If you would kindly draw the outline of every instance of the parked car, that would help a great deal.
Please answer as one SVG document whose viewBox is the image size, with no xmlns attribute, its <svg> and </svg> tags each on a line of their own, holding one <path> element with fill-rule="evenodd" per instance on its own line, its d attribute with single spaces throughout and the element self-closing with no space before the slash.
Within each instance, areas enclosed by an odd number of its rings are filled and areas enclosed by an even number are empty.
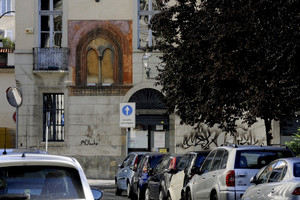
<svg viewBox="0 0 300 200">
<path fill-rule="evenodd" d="M 259 169 L 268 164 L 272 161 L 279 158 L 292 157 L 294 156 L 290 150 L 286 148 L 267 146 L 254 146 L 232 145 L 228 144 L 216 148 L 207 156 L 199 172 L 196 173 L 190 181 L 183 189 L 183 198 L 188 199 L 193 199 L 214 200 L 218 199 L 225 200 L 240 200 L 242 197 L 245 191 L 250 185 L 250 178 L 256 174 L 259 170 Z"/>
<path fill-rule="evenodd" d="M 173 176 L 171 178 L 170 183 L 167 194 L 168 198 L 174 200 L 179 200 L 181 196 L 181 192 L 183 188 L 189 181 L 192 177 L 193 176 L 196 169 L 200 168 L 203 162 L 210 151 L 192 151 L 185 154 L 184 155 L 180 161 L 177 167 L 173 172 Z"/>
<path fill-rule="evenodd" d="M 58 156 L 46 154 L 32 154 L 22 153 L 24 154 L 4 155 L 0 155 L 0 199 L 89 199 L 100 199 L 103 193 L 99 190 L 91 189 L 87 181 L 86 177 L 82 168 L 76 159 L 70 157 Z"/>
<path fill-rule="evenodd" d="M 272 162 L 268 165 L 260 170 L 256 175 L 252 177 L 250 181 L 253 185 L 248 188 L 241 199 L 246 200 L 264 200 L 285 199 L 289 199 L 293 200 L 300 199 L 300 158 L 282 158 L 276 160 Z"/>
<path fill-rule="evenodd" d="M 145 193 L 146 200 L 147 199 L 152 199 L 157 200 L 157 199 L 161 200 L 166 199 L 167 195 L 167 190 L 170 184 L 170 180 L 172 176 L 172 171 L 176 170 L 176 168 L 179 162 L 182 157 L 182 154 L 167 154 L 159 161 L 153 171 L 150 171 L 150 175 Z"/>
<path fill-rule="evenodd" d="M 148 153 L 144 155 L 143 156 L 133 176 L 132 181 L 132 194 L 131 198 L 134 200 L 138 199 L 139 200 L 144 200 L 145 198 L 145 192 L 147 185 L 149 176 L 149 172 L 153 170 L 156 165 L 159 161 L 166 154 L 158 153 Z"/>
<path fill-rule="evenodd" d="M 118 169 L 115 176 L 115 194 L 117 195 L 121 195 L 122 191 L 127 191 L 127 195 L 129 198 L 132 194 L 131 183 L 134 172 L 136 170 L 140 160 L 141 160 L 141 157 L 147 152 L 133 152 L 129 153 L 118 167 Z"/>
</svg>

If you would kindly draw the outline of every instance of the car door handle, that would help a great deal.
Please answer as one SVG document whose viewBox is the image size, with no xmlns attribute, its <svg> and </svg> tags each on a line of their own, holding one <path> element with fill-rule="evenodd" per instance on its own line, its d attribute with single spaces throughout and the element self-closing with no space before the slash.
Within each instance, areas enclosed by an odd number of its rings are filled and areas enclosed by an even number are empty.
<svg viewBox="0 0 300 200">
<path fill-rule="evenodd" d="M 260 190 L 257 190 L 257 194 L 260 194 Z"/>
<path fill-rule="evenodd" d="M 216 174 L 211 175 L 214 177 L 216 177 Z"/>
</svg>

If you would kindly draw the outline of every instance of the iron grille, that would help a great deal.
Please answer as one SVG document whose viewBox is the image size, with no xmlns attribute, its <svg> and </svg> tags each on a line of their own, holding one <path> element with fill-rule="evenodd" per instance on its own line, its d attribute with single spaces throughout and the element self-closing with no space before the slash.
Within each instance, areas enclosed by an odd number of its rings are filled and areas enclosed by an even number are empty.
<svg viewBox="0 0 300 200">
<path fill-rule="evenodd" d="M 64 94 L 45 93 L 43 96 L 43 141 L 46 141 L 46 134 L 48 134 L 48 141 L 64 141 Z"/>
<path fill-rule="evenodd" d="M 33 51 L 33 64 L 34 70 L 68 70 L 68 52 L 69 54 L 68 48 L 34 48 Z"/>
</svg>

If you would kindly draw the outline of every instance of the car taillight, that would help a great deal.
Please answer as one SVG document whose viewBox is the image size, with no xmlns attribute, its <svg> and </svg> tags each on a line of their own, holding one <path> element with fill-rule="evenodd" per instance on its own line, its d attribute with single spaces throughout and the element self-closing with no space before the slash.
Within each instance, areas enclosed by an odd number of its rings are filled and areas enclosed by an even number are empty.
<svg viewBox="0 0 300 200">
<path fill-rule="evenodd" d="M 235 186 L 235 172 L 236 171 L 232 170 L 228 172 L 227 171 L 226 180 L 226 186 L 233 187 Z"/>
<path fill-rule="evenodd" d="M 293 195 L 300 195 L 300 187 L 296 187 L 298 188 L 295 188 L 292 194 Z"/>
<path fill-rule="evenodd" d="M 134 162 L 134 166 L 133 164 L 134 167 L 134 170 L 138 169 L 137 168 L 138 160 L 138 156 L 136 156 L 136 158 Z"/>
<path fill-rule="evenodd" d="M 147 173 L 148 171 L 148 167 L 147 169 L 148 163 L 149 162 L 146 162 L 143 167 L 143 173 Z"/>
<path fill-rule="evenodd" d="M 172 159 L 169 166 L 169 169 L 174 169 L 175 171 L 176 165 L 176 157 Z"/>
</svg>

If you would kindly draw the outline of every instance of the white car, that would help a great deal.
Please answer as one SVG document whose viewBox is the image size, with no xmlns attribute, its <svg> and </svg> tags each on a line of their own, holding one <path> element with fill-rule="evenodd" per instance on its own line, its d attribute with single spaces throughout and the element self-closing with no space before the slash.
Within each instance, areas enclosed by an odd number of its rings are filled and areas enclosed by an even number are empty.
<svg viewBox="0 0 300 200">
<path fill-rule="evenodd" d="M 88 199 L 86 200 L 99 199 L 102 197 L 102 192 L 95 189 L 91 190 L 83 170 L 82 168 L 76 159 L 69 157 L 59 156 L 46 154 L 42 154 L 22 153 L 24 154 L 4 155 L 0 155 L 0 199 Z"/>
<path fill-rule="evenodd" d="M 182 196 L 183 199 L 194 200 L 198 199 L 205 200 L 240 200 L 248 187 L 250 186 L 250 178 L 256 174 L 262 167 L 279 158 L 294 157 L 293 153 L 288 149 L 279 147 L 265 146 L 247 146 L 231 144 L 228 144 L 215 148 L 206 158 L 200 169 L 183 189 Z"/>
<path fill-rule="evenodd" d="M 192 152 L 187 152 L 182 158 L 179 163 L 171 178 L 168 190 L 168 199 L 175 200 L 179 200 L 181 197 L 181 192 L 184 186 L 187 184 L 194 174 L 193 171 L 197 169 L 195 168 L 200 168 L 202 164 L 209 152 L 210 151 L 190 151 Z"/>
<path fill-rule="evenodd" d="M 268 165 L 260 170 L 254 177 L 252 177 L 250 182 L 254 184 L 248 188 L 242 198 L 244 200 L 269 200 L 280 199 L 285 200 L 283 199 L 296 200 L 300 200 L 300 158 L 284 158 L 276 160 L 272 162 Z"/>
</svg>

